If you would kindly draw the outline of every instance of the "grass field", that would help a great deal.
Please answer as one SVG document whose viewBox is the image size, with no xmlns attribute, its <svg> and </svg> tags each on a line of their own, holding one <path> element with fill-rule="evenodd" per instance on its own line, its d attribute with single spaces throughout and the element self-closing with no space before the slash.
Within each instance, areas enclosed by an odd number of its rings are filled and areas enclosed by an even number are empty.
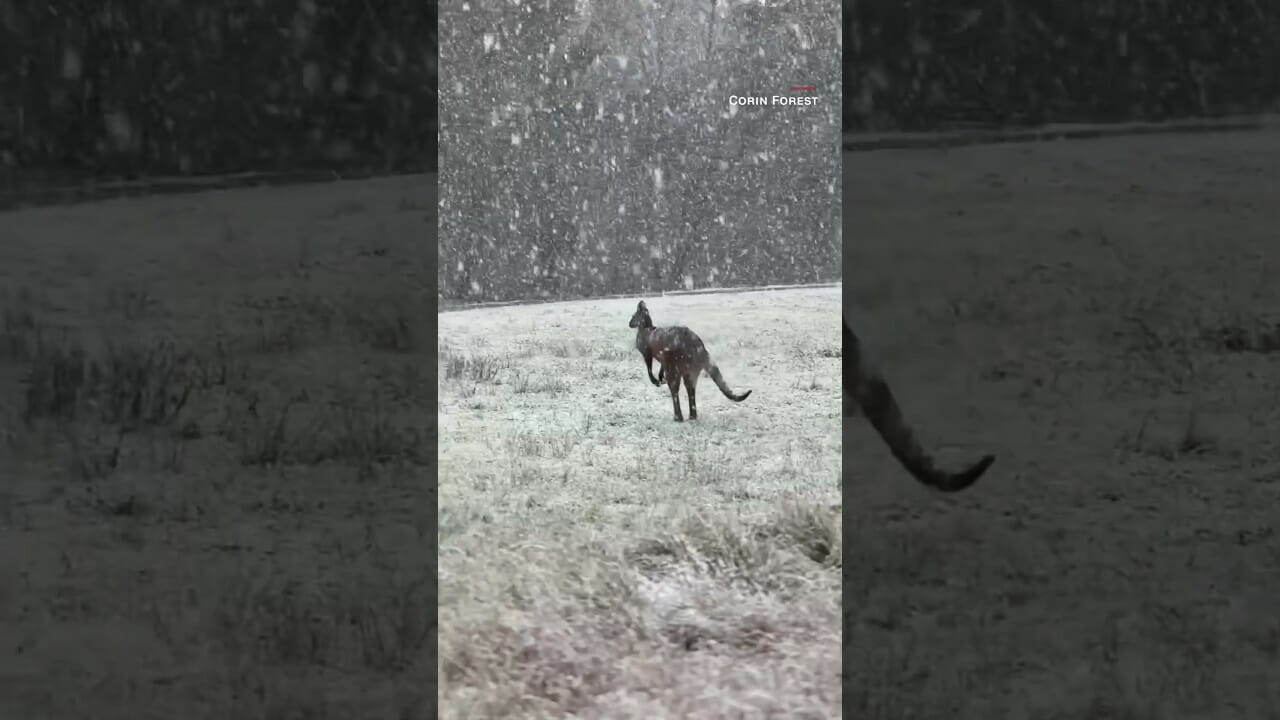
<svg viewBox="0 0 1280 720">
<path fill-rule="evenodd" d="M 838 717 L 836 569 L 843 573 L 843 711 L 859 718 L 1265 718 L 1280 699 L 1272 677 L 1280 662 L 1279 411 L 1280 293 L 1274 244 L 1280 223 L 1280 135 L 1262 132 L 846 155 L 844 307 L 885 368 L 920 437 L 948 466 L 995 451 L 991 473 L 962 496 L 931 496 L 907 478 L 860 419 L 837 431 L 835 291 L 647 298 L 658 323 L 689 323 L 704 337 L 733 388 L 754 393 L 735 405 L 703 384 L 699 422 L 672 423 L 666 391 L 649 385 L 626 326 L 634 301 L 569 303 L 430 315 L 436 199 L 433 176 L 145 199 L 0 213 L 0 565 L 0 711 L 19 718 L 429 718 L 438 698 L 442 717 Z M 433 515 L 431 439 L 440 421 L 440 515 Z M 431 581 L 440 521 L 439 663 Z M 438 318 L 437 385 L 428 369 Z"/>
<path fill-rule="evenodd" d="M 650 385 L 628 324 L 636 300 L 601 300 L 451 312 L 440 314 L 440 711 L 443 718 L 516 717 L 765 717 L 830 718 L 839 716 L 840 406 L 839 287 L 823 289 L 647 298 L 657 325 L 686 324 L 701 335 L 733 390 L 753 392 L 742 404 L 723 398 L 707 378 L 700 384 L 698 421 L 673 422 L 668 389 Z"/>
<path fill-rule="evenodd" d="M 436 396 L 430 368 L 435 329 L 430 288 L 435 276 L 435 177 L 423 176 L 355 183 L 203 193 L 11 212 L 0 215 L 0 537 L 0 715 L 6 718 L 338 718 L 434 718 L 435 575 L 432 437 Z"/>
<path fill-rule="evenodd" d="M 875 343 L 909 417 L 954 463 L 990 450 L 999 456 L 989 475 L 960 497 L 928 497 L 900 477 L 875 436 L 856 422 L 845 433 L 844 712 L 860 718 L 1273 718 L 1280 691 L 1273 678 L 1280 663 L 1280 534 L 1280 363 L 1280 254 L 1280 134 L 1259 132 L 847 154 L 844 165 L 844 303 L 865 337 Z"/>
</svg>

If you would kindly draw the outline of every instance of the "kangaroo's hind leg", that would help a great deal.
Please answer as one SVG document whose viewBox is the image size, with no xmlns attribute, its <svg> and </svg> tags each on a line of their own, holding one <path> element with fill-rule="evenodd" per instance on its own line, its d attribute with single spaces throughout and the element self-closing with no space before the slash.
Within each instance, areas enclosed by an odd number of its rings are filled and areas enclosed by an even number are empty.
<svg viewBox="0 0 1280 720">
<path fill-rule="evenodd" d="M 683 417 L 679 397 L 679 390 L 681 382 L 681 374 L 674 372 L 666 375 L 666 381 L 671 394 L 673 404 L 674 416 L 674 420 L 678 422 L 683 422 Z"/>
<path fill-rule="evenodd" d="M 697 420 L 696 397 L 696 386 L 698 377 L 698 373 L 686 373 L 683 379 L 685 388 L 688 394 L 689 412 L 689 420 Z"/>
</svg>

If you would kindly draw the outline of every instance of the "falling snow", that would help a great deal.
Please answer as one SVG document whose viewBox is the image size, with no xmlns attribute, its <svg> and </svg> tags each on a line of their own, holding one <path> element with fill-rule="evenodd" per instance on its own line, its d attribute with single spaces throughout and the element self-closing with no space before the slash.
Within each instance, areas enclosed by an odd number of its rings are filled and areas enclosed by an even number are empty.
<svg viewBox="0 0 1280 720">
<path fill-rule="evenodd" d="M 441 223 L 449 229 L 442 237 L 440 283 L 447 302 L 530 300 L 703 289 L 708 287 L 823 282 L 839 279 L 840 259 L 828 240 L 839 227 L 840 47 L 830 28 L 839 24 L 839 7 L 815 0 L 784 4 L 723 3 L 712 22 L 704 7 L 674 0 L 600 2 L 463 4 L 441 9 L 442 60 L 451 69 L 441 97 Z M 815 86 L 808 106 L 734 105 L 731 96 L 797 96 L 796 83 Z"/>
</svg>

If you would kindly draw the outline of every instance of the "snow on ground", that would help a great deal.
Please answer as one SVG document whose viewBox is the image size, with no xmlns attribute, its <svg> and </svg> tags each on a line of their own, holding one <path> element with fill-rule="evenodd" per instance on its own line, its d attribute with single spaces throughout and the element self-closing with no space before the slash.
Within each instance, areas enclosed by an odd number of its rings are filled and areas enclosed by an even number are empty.
<svg viewBox="0 0 1280 720">
<path fill-rule="evenodd" d="M 882 363 L 922 441 L 955 464 L 989 451 L 998 458 L 986 477 L 960 497 L 930 498 L 902 476 L 873 433 L 852 422 L 845 431 L 845 714 L 856 717 L 1266 717 L 1276 705 L 1272 668 L 1280 664 L 1280 628 L 1273 610 L 1280 587 L 1280 535 L 1273 531 L 1280 500 L 1280 364 L 1280 285 L 1275 282 L 1280 211 L 1280 131 L 1108 138 L 1093 140 L 844 155 L 844 273 L 847 310 L 863 336 L 879 348 Z"/>
<path fill-rule="evenodd" d="M 443 313 L 439 317 L 440 346 L 445 354 L 440 375 L 440 487 L 442 507 L 473 502 L 478 489 L 496 486 L 548 509 L 558 518 L 585 514 L 668 517 L 691 508 L 771 503 L 784 494 L 837 502 L 840 461 L 840 287 L 805 290 L 648 298 L 647 303 L 657 325 L 687 325 L 700 335 L 734 392 L 753 391 L 748 399 L 738 404 L 725 399 L 708 377 L 699 382 L 699 420 L 674 423 L 668 389 L 649 383 L 628 322 L 638 300 L 618 299 L 533 305 Z M 450 358 L 465 358 L 497 367 L 492 381 L 478 381 L 467 371 L 450 378 L 446 364 Z M 681 390 L 682 408 L 687 417 L 687 395 Z"/>
<path fill-rule="evenodd" d="M 698 421 L 674 422 L 668 389 L 649 383 L 628 324 L 638 299 L 610 299 L 447 312 L 440 315 L 439 454 L 441 717 L 711 717 L 750 716 L 837 717 L 840 705 L 839 638 L 840 365 L 839 288 L 646 298 L 656 325 L 686 324 L 702 337 L 733 390 L 753 394 L 741 404 L 725 399 L 706 378 L 700 384 Z"/>
<path fill-rule="evenodd" d="M 137 198 L 0 213 L 0 563 L 9 574 L 0 601 L 0 689 L 5 717 L 130 719 L 144 716 L 432 718 L 435 628 L 431 436 L 434 396 L 429 367 L 435 331 L 429 287 L 434 276 L 435 177 L 412 177 Z M 77 345 L 98 365 L 98 384 L 73 371 Z M 176 416 L 156 409 L 186 397 Z"/>
</svg>

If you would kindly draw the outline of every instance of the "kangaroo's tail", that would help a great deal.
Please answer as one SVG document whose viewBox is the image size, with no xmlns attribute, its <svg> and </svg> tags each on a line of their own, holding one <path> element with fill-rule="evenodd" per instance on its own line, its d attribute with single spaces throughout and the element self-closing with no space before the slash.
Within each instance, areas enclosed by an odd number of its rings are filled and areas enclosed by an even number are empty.
<svg viewBox="0 0 1280 720">
<path fill-rule="evenodd" d="M 887 383 L 881 377 L 864 377 L 857 392 L 857 400 L 867 418 L 886 443 L 895 457 L 908 472 L 923 484 L 945 492 L 954 492 L 970 487 L 990 466 L 994 460 L 993 455 L 986 455 L 961 472 L 949 473 L 937 468 L 932 459 L 917 441 L 914 433 L 906 422 L 893 394 Z"/>
<path fill-rule="evenodd" d="M 845 359 L 844 378 L 845 390 L 853 397 L 867 419 L 886 443 L 894 456 L 909 473 L 924 485 L 946 492 L 960 491 L 972 485 L 994 463 L 994 456 L 986 455 L 960 472 L 948 473 L 936 467 L 931 457 L 919 444 L 914 433 L 906 421 L 893 393 L 885 379 L 876 370 L 863 366 L 860 343 L 845 321 L 844 330 L 844 346 Z"/>
<path fill-rule="evenodd" d="M 739 395 L 732 392 L 717 365 L 710 363 L 707 369 L 708 374 L 716 385 L 726 397 L 735 402 L 740 402 L 746 399 L 752 392 L 749 390 Z"/>
</svg>

